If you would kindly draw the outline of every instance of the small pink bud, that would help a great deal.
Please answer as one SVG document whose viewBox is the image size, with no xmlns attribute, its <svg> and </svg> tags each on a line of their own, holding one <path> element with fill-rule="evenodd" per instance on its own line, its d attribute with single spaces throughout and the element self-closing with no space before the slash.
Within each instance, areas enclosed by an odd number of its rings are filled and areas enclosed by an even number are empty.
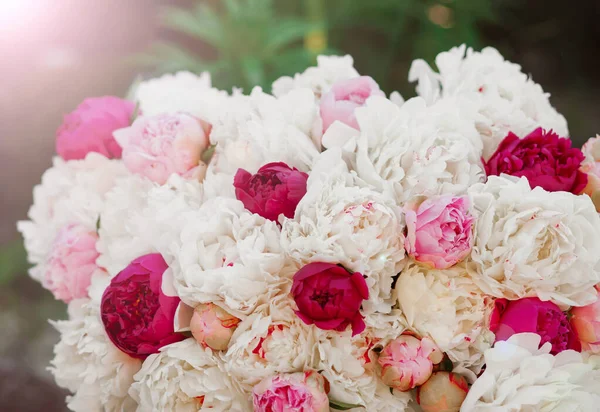
<svg viewBox="0 0 600 412">
<path fill-rule="evenodd" d="M 468 389 L 468 384 L 465 378 L 459 375 L 449 372 L 441 371 L 435 373 L 421 386 L 417 390 L 417 401 L 424 412 L 459 412 L 462 404 L 467 395 Z"/>
<path fill-rule="evenodd" d="M 600 292 L 597 292 L 597 298 L 595 302 L 583 307 L 576 307 L 572 308 L 570 322 L 575 334 L 581 343 L 581 346 L 583 350 L 595 353 L 600 353 Z"/>
<path fill-rule="evenodd" d="M 206 304 L 201 304 L 195 308 L 190 323 L 190 328 L 193 336 L 201 345 L 209 347 L 214 350 L 226 350 L 233 334 L 241 320 L 233 316 L 218 306 L 211 303 Z"/>
</svg>

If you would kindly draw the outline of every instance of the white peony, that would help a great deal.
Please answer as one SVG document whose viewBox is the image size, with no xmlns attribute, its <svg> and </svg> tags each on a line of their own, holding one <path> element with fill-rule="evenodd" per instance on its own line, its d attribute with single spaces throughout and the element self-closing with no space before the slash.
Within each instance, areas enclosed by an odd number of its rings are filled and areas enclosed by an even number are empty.
<svg viewBox="0 0 600 412">
<path fill-rule="evenodd" d="M 522 138 L 538 127 L 552 129 L 561 136 L 568 136 L 567 121 L 551 106 L 548 95 L 522 71 L 520 66 L 505 60 L 495 48 L 485 48 L 479 53 L 463 45 L 441 53 L 435 59 L 439 73 L 434 72 L 424 60 L 414 60 L 409 73 L 409 80 L 418 82 L 417 93 L 431 103 L 441 98 L 447 98 L 451 96 L 464 96 L 478 106 L 478 112 L 482 115 L 477 124 L 484 146 L 483 156 L 487 159 L 495 150 L 499 144 L 511 131 Z"/>
<path fill-rule="evenodd" d="M 392 306 L 391 297 L 392 278 L 401 270 L 405 256 L 403 232 L 404 228 L 400 208 L 396 206 L 393 200 L 369 188 L 350 172 L 343 161 L 339 150 L 329 150 L 322 153 L 310 175 L 307 184 L 307 192 L 297 207 L 294 219 L 284 219 L 282 226 L 282 245 L 291 258 L 302 266 L 311 262 L 324 262 L 340 264 L 352 272 L 359 272 L 365 276 L 369 290 L 369 300 L 362 303 L 366 315 L 375 311 L 389 312 Z"/>
<path fill-rule="evenodd" d="M 463 369 L 471 369 L 477 374 L 483 364 L 483 351 L 492 345 L 494 338 L 487 326 L 491 309 L 491 300 L 486 298 L 467 273 L 467 269 L 462 265 L 443 270 L 429 269 L 411 262 L 402 272 L 395 285 L 395 292 L 401 309 L 409 327 L 421 336 L 429 336 L 443 352 L 447 353 L 453 362 Z"/>
<path fill-rule="evenodd" d="M 333 84 L 339 81 L 351 79 L 360 76 L 353 66 L 353 59 L 350 55 L 342 56 L 326 56 L 322 55 L 317 57 L 317 66 L 308 68 L 302 73 L 297 73 L 294 77 L 284 76 L 276 80 L 272 86 L 273 96 L 280 97 L 298 88 L 308 88 L 312 90 L 317 100 L 329 90 Z"/>
<path fill-rule="evenodd" d="M 292 302 L 285 299 L 279 304 L 269 305 L 269 316 L 258 313 L 251 315 L 238 325 L 227 351 L 222 355 L 227 371 L 242 387 L 246 392 L 251 392 L 253 387 L 265 378 L 281 373 L 299 372 L 310 369 L 314 369 L 317 365 L 316 337 L 318 330 L 313 326 L 307 326 L 296 316 L 291 308 Z"/>
<path fill-rule="evenodd" d="M 284 272 L 286 263 L 280 243 L 280 231 L 276 224 L 246 210 L 241 202 L 228 198 L 219 197 L 208 200 L 200 208 L 181 213 L 179 217 L 185 224 L 179 233 L 174 232 L 171 245 L 162 254 L 171 269 L 165 273 L 166 279 L 170 277 L 174 290 L 185 303 L 193 307 L 200 303 L 215 303 L 237 317 L 242 317 L 251 313 L 259 303 L 268 302 L 270 298 L 278 293 L 280 284 L 290 281 L 279 277 Z M 169 280 L 163 280 L 163 289 Z"/>
<path fill-rule="evenodd" d="M 69 320 L 52 322 L 61 335 L 61 339 L 54 349 L 55 356 L 50 369 L 54 376 L 58 385 L 72 392 L 73 396 L 68 397 L 68 406 L 71 410 L 84 412 L 117 411 L 129 411 L 135 409 L 135 403 L 127 394 L 134 375 L 141 367 L 141 361 L 125 354 L 114 346 L 106 334 L 100 317 L 99 300 L 107 280 L 95 280 L 90 289 L 91 300 L 77 300 L 69 303 Z"/>
<path fill-rule="evenodd" d="M 224 365 L 213 353 L 210 349 L 201 347 L 194 339 L 190 338 L 161 348 L 160 353 L 151 355 L 145 360 L 140 371 L 135 376 L 135 381 L 131 387 L 130 394 L 138 403 L 137 412 L 155 411 L 194 412 L 201 410 L 243 412 L 251 410 L 250 395 L 242 393 L 225 371 Z"/>
<path fill-rule="evenodd" d="M 217 145 L 207 173 L 206 183 L 209 187 L 215 177 L 224 179 L 214 186 L 227 185 L 233 194 L 233 177 L 240 167 L 254 174 L 261 166 L 271 162 L 282 162 L 307 172 L 319 153 L 316 142 L 320 142 L 320 131 L 318 109 L 309 90 L 305 89 L 296 90 L 278 99 L 262 92 L 260 88 L 255 88 L 249 96 L 236 95 L 230 99 L 228 111 L 214 124 L 210 137 L 212 143 Z"/>
<path fill-rule="evenodd" d="M 202 73 L 198 76 L 189 72 L 182 71 L 174 74 L 167 74 L 160 77 L 140 82 L 133 91 L 132 99 L 139 103 L 140 110 L 146 116 L 152 116 L 165 113 L 187 112 L 207 122 L 212 123 L 217 120 L 223 110 L 227 109 L 228 93 L 211 87 L 211 81 L 210 74 L 206 72 Z"/>
<path fill-rule="evenodd" d="M 380 191 L 393 198 L 400 205 L 416 196 L 429 196 L 446 193 L 458 194 L 465 193 L 468 187 L 484 178 L 483 167 L 481 163 L 481 144 L 474 120 L 476 113 L 465 104 L 457 104 L 456 99 L 444 99 L 428 107 L 422 98 L 410 99 L 400 107 L 385 98 L 375 96 L 368 99 L 366 105 L 355 110 L 361 132 L 349 130 L 338 123 L 338 127 L 329 128 L 322 139 L 326 148 L 340 147 L 360 178 Z"/>
<path fill-rule="evenodd" d="M 539 335 L 530 333 L 512 335 L 507 341 L 497 342 L 494 347 L 485 352 L 486 369 L 471 387 L 461 408 L 461 412 L 497 411 L 510 412 L 541 412 L 545 411 L 568 412 L 597 412 L 600 401 L 600 357 L 596 356 L 589 357 L 571 350 L 564 351 L 556 355 L 550 355 L 551 346 L 549 342 L 539 348 L 541 339 Z"/>
<path fill-rule="evenodd" d="M 203 201 L 202 184 L 194 180 L 187 180 L 177 175 L 172 175 L 165 185 L 159 186 L 140 176 L 132 175 L 125 179 L 121 179 L 106 196 L 106 206 L 101 216 L 97 248 L 100 254 L 97 263 L 114 276 L 136 258 L 149 253 L 162 253 L 167 250 L 174 237 L 178 236 L 182 227 L 187 223 L 181 217 L 187 211 L 197 209 Z"/>
<path fill-rule="evenodd" d="M 28 213 L 29 220 L 18 222 L 18 229 L 24 237 L 29 261 L 34 265 L 30 270 L 30 275 L 39 282 L 45 273 L 45 263 L 53 243 L 59 230 L 69 224 L 76 224 L 91 231 L 95 231 L 98 220 L 105 207 L 105 200 L 106 194 L 116 183 L 120 177 L 127 176 L 128 172 L 120 160 L 110 160 L 100 154 L 91 152 L 82 160 L 65 161 L 58 157 L 54 158 L 52 167 L 46 171 L 42 177 L 42 182 L 34 188 L 34 202 Z"/>
<path fill-rule="evenodd" d="M 593 286 L 600 281 L 600 219 L 589 196 L 577 196 L 567 192 L 547 192 L 538 187 L 531 189 L 526 178 L 489 176 L 487 183 L 474 185 L 469 191 L 476 219 L 474 245 L 470 260 L 475 263 L 472 278 L 485 293 L 497 297 L 504 297 L 512 300 L 534 295 L 543 300 L 551 300 L 563 307 L 571 305 L 583 306 L 594 301 L 596 295 Z"/>
<path fill-rule="evenodd" d="M 391 392 L 389 387 L 385 386 L 377 376 L 377 372 L 375 354 L 370 351 L 373 346 L 373 339 L 365 333 L 352 338 L 349 333 L 327 332 L 321 333 L 318 347 L 320 363 L 317 369 L 328 380 L 330 387 L 329 398 L 332 403 L 361 406 L 365 407 L 369 411 L 383 412 L 392 411 L 405 411 L 410 400 L 410 394 L 396 391 Z"/>
</svg>

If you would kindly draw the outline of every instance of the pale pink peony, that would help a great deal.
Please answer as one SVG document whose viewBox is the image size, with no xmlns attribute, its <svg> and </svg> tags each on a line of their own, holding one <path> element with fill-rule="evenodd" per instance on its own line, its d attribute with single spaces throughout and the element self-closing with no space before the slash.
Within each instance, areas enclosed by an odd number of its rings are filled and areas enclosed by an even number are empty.
<svg viewBox="0 0 600 412">
<path fill-rule="evenodd" d="M 595 302 L 589 305 L 582 307 L 576 307 L 572 308 L 571 313 L 572 316 L 570 322 L 581 344 L 582 350 L 600 354 L 600 290 L 597 286 L 597 298 Z"/>
<path fill-rule="evenodd" d="M 337 120 L 355 129 L 359 130 L 359 126 L 355 114 L 355 110 L 364 105 L 367 99 L 371 96 L 381 96 L 385 97 L 385 95 L 380 89 L 377 83 L 370 76 L 363 76 L 341 81 L 334 84 L 329 92 L 322 97 L 320 105 L 320 112 L 323 123 L 323 133 Z"/>
<path fill-rule="evenodd" d="M 58 232 L 47 261 L 46 271 L 43 280 L 43 286 L 51 291 L 55 297 L 67 303 L 74 299 L 86 298 L 92 275 L 98 268 L 95 262 L 99 254 L 96 249 L 97 234 L 80 225 L 72 224 L 64 227 Z"/>
<path fill-rule="evenodd" d="M 190 327 L 193 337 L 202 345 L 208 347 L 214 350 L 226 350 L 230 340 L 240 321 L 238 318 L 230 314 L 220 307 L 211 303 L 206 304 L 201 304 L 195 308 L 190 323 Z"/>
<path fill-rule="evenodd" d="M 327 394 L 327 390 L 328 384 L 324 377 L 315 371 L 309 370 L 307 371 L 273 376 L 265 379 L 255 386 L 253 390 L 253 403 L 255 412 L 285 412 L 289 411 L 300 412 L 329 412 L 329 402 Z"/>
<path fill-rule="evenodd" d="M 428 381 L 417 389 L 417 395 L 416 399 L 424 412 L 459 412 L 462 404 L 468 393 L 468 384 L 465 378 L 459 375 L 449 372 L 441 371 L 433 373 Z"/>
<path fill-rule="evenodd" d="M 390 387 L 402 391 L 407 391 L 425 383 L 432 373 L 434 364 L 433 360 L 439 353 L 433 341 L 427 338 L 419 339 L 413 336 L 407 335 L 402 335 L 386 345 L 380 354 L 378 362 L 381 367 L 381 377 L 383 382 Z"/>
<path fill-rule="evenodd" d="M 202 153 L 210 146 L 208 134 L 209 130 L 208 126 L 198 118 L 183 113 L 165 114 L 149 117 L 138 117 L 132 126 L 114 132 L 115 138 L 123 149 L 123 161 L 130 171 L 144 176 L 157 183 L 164 184 L 172 173 L 178 174 L 187 178 L 202 179 L 206 170 L 206 166 L 201 160 Z"/>
<path fill-rule="evenodd" d="M 135 103 L 112 96 L 87 98 L 72 112 L 64 116 L 63 122 L 56 134 L 56 153 L 65 160 L 73 160 L 84 159 L 88 153 L 93 152 L 99 153 L 110 159 L 121 157 L 121 148 L 113 136 L 113 132 L 118 129 L 129 126 L 131 118 L 135 109 Z"/>
<path fill-rule="evenodd" d="M 456 197 L 452 195 L 442 195 L 427 199 L 419 205 L 410 204 L 405 207 L 405 215 L 407 230 L 405 245 L 408 254 L 417 261 L 439 269 L 449 268 L 462 260 L 470 253 L 472 246 L 472 229 L 474 218 L 469 213 L 470 203 L 468 197 Z"/>
</svg>

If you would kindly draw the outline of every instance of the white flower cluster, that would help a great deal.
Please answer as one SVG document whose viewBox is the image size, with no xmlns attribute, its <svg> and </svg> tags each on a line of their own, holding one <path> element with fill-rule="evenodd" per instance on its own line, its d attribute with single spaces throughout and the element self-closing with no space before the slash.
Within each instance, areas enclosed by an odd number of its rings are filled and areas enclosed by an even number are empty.
<svg viewBox="0 0 600 412">
<path fill-rule="evenodd" d="M 600 400 L 600 362 L 597 356 L 568 350 L 553 354 L 561 338 L 548 315 L 538 322 L 541 328 L 497 342 L 495 333 L 503 303 L 536 298 L 563 311 L 595 303 L 600 276 L 600 218 L 588 195 L 532 188 L 526 177 L 486 176 L 484 162 L 510 131 L 522 138 L 537 127 L 551 128 L 563 137 L 568 132 L 564 118 L 553 109 L 541 88 L 492 48 L 476 52 L 463 46 L 437 56 L 437 74 L 422 61 L 414 61 L 409 78 L 418 81 L 418 96 L 405 102 L 397 96 L 370 95 L 360 77 L 350 57 L 319 57 L 318 66 L 274 82 L 272 95 L 256 87 L 248 96 L 236 91 L 230 95 L 212 87 L 209 74 L 178 73 L 139 83 L 131 93 L 143 115 L 184 112 L 200 119 L 214 149 L 204 179 L 173 173 L 163 186 L 130 169 L 119 159 L 108 159 L 92 151 L 82 160 L 56 160 L 35 190 L 28 221 L 19 224 L 32 265 L 31 276 L 41 281 L 59 229 L 75 223 L 96 234 L 97 271 L 93 272 L 87 298 L 71 301 L 68 320 L 53 322 L 61 335 L 51 367 L 59 385 L 72 392 L 67 406 L 74 411 L 283 411 L 292 397 L 298 410 L 311 410 L 318 386 L 278 386 L 288 375 L 319 372 L 333 410 L 412 411 L 416 403 L 452 392 L 452 400 L 467 390 L 455 382 L 466 379 L 471 385 L 461 411 L 593 411 Z M 169 268 L 162 274 L 161 295 L 180 300 L 174 319 L 166 320 L 181 337 L 149 354 L 133 357 L 117 348 L 112 332 L 104 327 L 104 292 L 133 260 L 148 254 L 160 254 Z M 397 373 L 460 374 L 447 389 L 438 375 L 433 395 L 425 384 L 406 393 L 384 383 L 379 355 L 385 349 L 389 377 Z M 435 358 L 407 359 L 407 353 L 394 353 L 404 333 L 435 344 Z M 137 308 L 146 296 L 121 303 L 136 307 L 123 326 L 148 313 Z M 336 87 L 347 88 L 347 97 L 320 99 Z M 220 350 L 214 349 L 206 335 L 218 332 Z M 337 120 L 324 129 L 323 112 Z M 134 331 L 130 340 L 143 339 L 149 332 Z M 147 307 L 166 305 L 162 296 Z"/>
</svg>

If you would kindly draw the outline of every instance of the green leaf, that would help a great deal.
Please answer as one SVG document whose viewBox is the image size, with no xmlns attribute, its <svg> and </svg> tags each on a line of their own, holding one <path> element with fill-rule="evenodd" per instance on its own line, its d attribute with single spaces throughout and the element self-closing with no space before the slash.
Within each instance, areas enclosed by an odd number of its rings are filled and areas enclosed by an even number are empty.
<svg viewBox="0 0 600 412">
<path fill-rule="evenodd" d="M 219 20 L 216 15 L 205 12 L 210 9 L 206 7 L 199 9 L 195 13 L 191 13 L 187 10 L 170 7 L 164 9 L 162 19 L 165 27 L 184 33 L 202 40 L 207 43 L 216 48 L 221 47 L 222 31 L 222 27 Z"/>
<path fill-rule="evenodd" d="M 338 401 L 335 401 L 330 399 L 329 403 L 331 408 L 338 410 L 349 410 L 355 408 L 363 406 L 361 405 L 349 404 Z"/>
<path fill-rule="evenodd" d="M 323 30 L 323 25 L 319 23 L 312 23 L 297 19 L 285 19 L 267 29 L 267 41 L 265 45 L 266 52 L 269 54 L 274 53 L 291 43 L 301 40 L 312 31 Z"/>
<path fill-rule="evenodd" d="M 252 56 L 248 56 L 243 59 L 241 63 L 244 75 L 248 84 L 255 85 L 264 86 L 265 78 L 264 68 L 262 62 L 259 58 Z"/>
<path fill-rule="evenodd" d="M 22 240 L 11 242 L 0 247 L 0 285 L 4 285 L 11 282 L 15 278 L 20 275 L 25 273 L 29 267 L 27 260 L 27 255 Z"/>
</svg>

